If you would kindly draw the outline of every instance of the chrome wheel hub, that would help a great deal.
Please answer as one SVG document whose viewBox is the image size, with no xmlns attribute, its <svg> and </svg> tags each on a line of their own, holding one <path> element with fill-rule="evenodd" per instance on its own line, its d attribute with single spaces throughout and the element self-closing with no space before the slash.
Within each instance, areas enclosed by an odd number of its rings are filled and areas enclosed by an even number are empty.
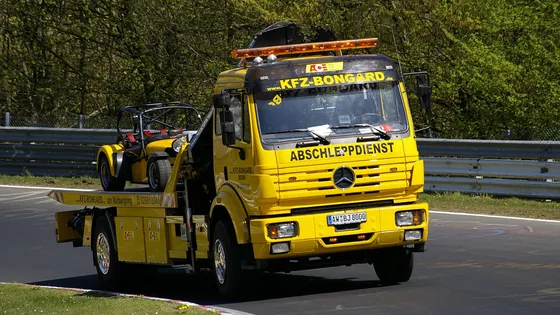
<svg viewBox="0 0 560 315">
<path fill-rule="evenodd" d="M 97 236 L 96 245 L 96 251 L 97 261 L 99 268 L 102 273 L 106 275 L 109 271 L 110 261 L 110 252 L 109 243 L 107 238 L 105 234 L 101 233 Z"/>
<path fill-rule="evenodd" d="M 226 275 L 226 256 L 223 245 L 221 241 L 222 240 L 216 240 L 214 246 L 214 263 L 216 275 L 218 280 L 220 284 L 224 284 Z"/>
</svg>

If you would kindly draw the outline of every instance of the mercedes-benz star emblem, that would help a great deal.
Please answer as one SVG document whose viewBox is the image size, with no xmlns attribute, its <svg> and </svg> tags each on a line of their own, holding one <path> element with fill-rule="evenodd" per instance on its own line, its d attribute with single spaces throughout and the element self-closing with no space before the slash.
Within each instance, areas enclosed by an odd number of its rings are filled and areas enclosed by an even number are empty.
<svg viewBox="0 0 560 315">
<path fill-rule="evenodd" d="M 346 189 L 352 186 L 354 183 L 355 178 L 354 173 L 351 168 L 343 166 L 338 168 L 334 171 L 333 177 L 334 185 L 339 188 L 342 189 Z"/>
</svg>

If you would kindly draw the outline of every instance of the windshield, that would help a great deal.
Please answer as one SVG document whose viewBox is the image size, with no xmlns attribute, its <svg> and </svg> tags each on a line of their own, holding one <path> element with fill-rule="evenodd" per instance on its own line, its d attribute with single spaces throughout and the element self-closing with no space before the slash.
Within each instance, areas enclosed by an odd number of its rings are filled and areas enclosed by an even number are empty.
<svg viewBox="0 0 560 315">
<path fill-rule="evenodd" d="M 306 129 L 320 126 L 328 130 L 327 135 L 333 137 L 344 135 L 360 135 L 377 132 L 373 129 L 364 126 L 370 125 L 390 134 L 408 131 L 408 124 L 399 88 L 397 81 L 383 81 L 365 84 L 350 84 L 346 85 L 316 88 L 307 88 L 256 93 L 255 97 L 261 134 L 264 142 L 273 142 L 295 140 L 314 136 Z"/>
</svg>

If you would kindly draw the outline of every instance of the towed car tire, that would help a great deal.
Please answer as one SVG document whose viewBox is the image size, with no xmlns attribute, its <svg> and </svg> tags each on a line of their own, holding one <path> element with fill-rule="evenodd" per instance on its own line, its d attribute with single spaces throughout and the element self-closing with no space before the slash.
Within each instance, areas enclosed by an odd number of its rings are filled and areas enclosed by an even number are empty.
<svg viewBox="0 0 560 315">
<path fill-rule="evenodd" d="M 161 192 L 164 190 L 169 178 L 171 174 L 171 165 L 170 161 L 166 158 L 162 158 L 158 159 L 154 158 L 150 158 L 147 167 L 148 183 L 151 191 L 157 192 Z"/>
<path fill-rule="evenodd" d="M 112 176 L 110 171 L 111 167 L 106 156 L 102 155 L 99 162 L 99 175 L 101 184 L 104 191 L 120 191 L 124 190 L 126 183 L 126 179 L 121 178 Z"/>
</svg>

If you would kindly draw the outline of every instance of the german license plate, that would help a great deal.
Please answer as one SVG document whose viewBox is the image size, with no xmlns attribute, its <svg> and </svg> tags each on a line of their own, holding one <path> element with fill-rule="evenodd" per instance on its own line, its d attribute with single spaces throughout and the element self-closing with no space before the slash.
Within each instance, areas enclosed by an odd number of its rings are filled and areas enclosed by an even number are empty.
<svg viewBox="0 0 560 315">
<path fill-rule="evenodd" d="M 356 213 L 347 213 L 343 214 L 329 215 L 327 218 L 327 222 L 329 226 L 336 225 L 340 225 L 357 223 L 366 222 L 367 220 L 366 212 L 358 212 Z"/>
</svg>

